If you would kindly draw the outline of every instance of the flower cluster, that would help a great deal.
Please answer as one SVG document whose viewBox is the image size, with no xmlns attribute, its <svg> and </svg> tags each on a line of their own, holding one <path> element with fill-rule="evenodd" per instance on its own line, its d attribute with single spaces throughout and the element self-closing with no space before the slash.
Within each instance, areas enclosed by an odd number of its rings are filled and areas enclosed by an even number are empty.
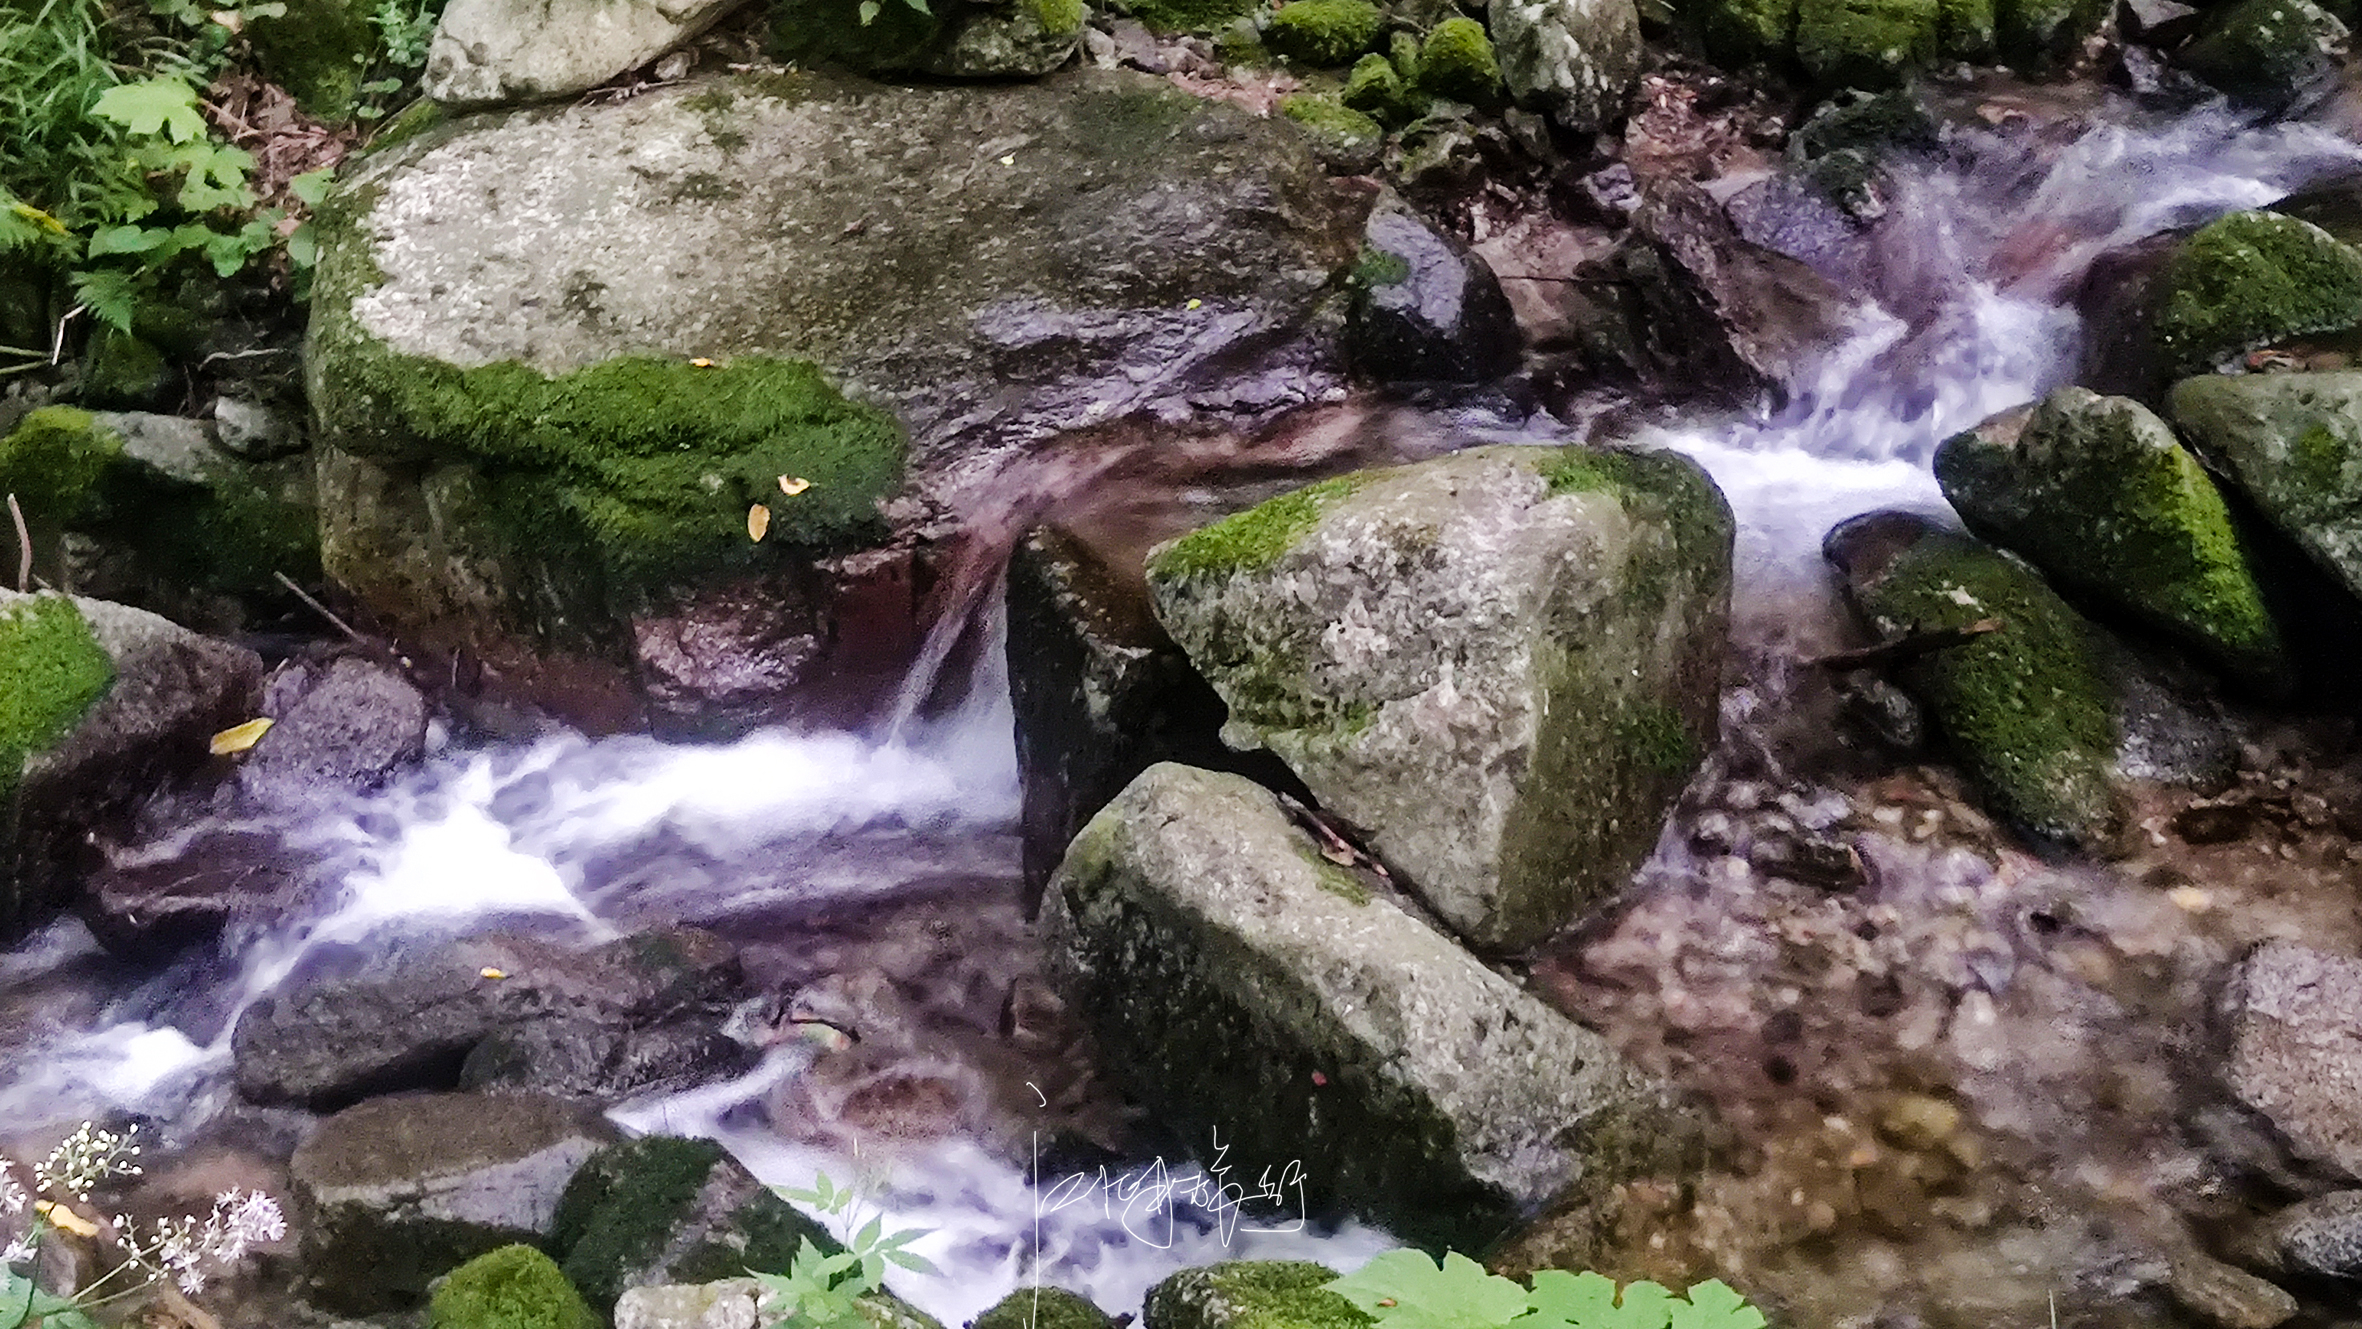
<svg viewBox="0 0 2362 1329">
<path fill-rule="evenodd" d="M 17 1180 L 4 1159 L 0 1159 L 0 1219 L 12 1219 L 26 1211 L 32 1202 L 29 1194 Z M 29 1228 L 0 1248 L 0 1267 L 30 1258 L 37 1247 L 34 1232 Z"/>
<path fill-rule="evenodd" d="M 200 1292 L 211 1273 L 236 1263 L 253 1246 L 281 1239 L 288 1229 L 278 1202 L 264 1192 L 230 1190 L 216 1197 L 212 1211 L 201 1220 L 193 1217 L 159 1220 L 153 1240 L 132 1247 L 131 1259 L 160 1278 L 169 1276 L 188 1294 Z M 132 1230 L 129 1218 L 116 1219 L 117 1231 L 127 1234 Z"/>
<path fill-rule="evenodd" d="M 135 1160 L 141 1151 L 135 1140 L 138 1128 L 136 1123 L 119 1134 L 85 1122 L 59 1144 L 35 1171 L 36 1180 L 43 1189 L 61 1191 L 87 1201 L 93 1188 L 109 1179 L 141 1176 L 142 1170 Z"/>
</svg>

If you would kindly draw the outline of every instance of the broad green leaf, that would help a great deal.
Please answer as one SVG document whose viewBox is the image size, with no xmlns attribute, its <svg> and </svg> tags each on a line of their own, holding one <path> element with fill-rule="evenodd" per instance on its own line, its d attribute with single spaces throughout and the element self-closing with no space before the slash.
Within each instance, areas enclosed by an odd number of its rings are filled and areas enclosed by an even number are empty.
<svg viewBox="0 0 2362 1329">
<path fill-rule="evenodd" d="M 932 1276 L 941 1276 L 941 1271 L 924 1257 L 905 1251 L 895 1249 L 882 1251 L 884 1258 L 897 1266 L 916 1272 Z"/>
<path fill-rule="evenodd" d="M 1384 1253 L 1355 1273 L 1325 1285 L 1374 1317 L 1387 1329 L 1496 1329 L 1527 1310 L 1526 1293 L 1516 1283 L 1487 1273 L 1477 1262 L 1455 1252 L 1447 1253 L 1439 1269 L 1420 1251 L 1406 1250 Z"/>
<path fill-rule="evenodd" d="M 867 1251 L 878 1241 L 883 1229 L 884 1216 L 881 1214 L 874 1217 L 862 1227 L 850 1244 L 856 1251 Z"/>
<path fill-rule="evenodd" d="M 880 0 L 861 0 L 858 9 L 859 22 L 863 26 L 870 26 L 878 16 L 882 8 Z"/>
<path fill-rule="evenodd" d="M 87 253 L 93 257 L 114 254 L 147 253 L 171 242 L 172 235 L 169 229 L 140 227 L 135 224 L 103 228 L 93 233 L 88 242 Z"/>
<path fill-rule="evenodd" d="M 315 267 L 318 260 L 318 246 L 315 232 L 311 221 L 304 221 L 286 239 L 285 245 L 290 261 L 299 269 Z"/>
<path fill-rule="evenodd" d="M 1615 1282 L 1595 1272 L 1572 1274 L 1561 1271 L 1541 1271 L 1534 1276 L 1529 1302 L 1535 1313 L 1536 1329 L 1563 1324 L 1580 1329 L 1667 1329 L 1671 1293 L 1653 1282 L 1636 1282 L 1624 1288 L 1620 1306 Z"/>
<path fill-rule="evenodd" d="M 32 1279 L 0 1266 L 0 1329 L 20 1329 L 30 1314 L 31 1299 L 36 1289 Z"/>
<path fill-rule="evenodd" d="M 289 180 L 289 190 L 295 197 L 308 206 L 317 206 L 326 196 L 332 186 L 336 172 L 332 167 L 296 175 Z"/>
<path fill-rule="evenodd" d="M 927 0 L 903 0 L 906 4 L 921 15 L 932 17 L 932 13 Z"/>
<path fill-rule="evenodd" d="M 1761 1311 L 1750 1305 L 1735 1291 L 1717 1279 L 1696 1284 L 1689 1289 L 1686 1303 L 1677 1301 L 1671 1304 L 1671 1329 L 1765 1329 L 1766 1320 Z"/>
<path fill-rule="evenodd" d="M 198 105 L 196 89 L 180 78 L 160 77 L 116 86 L 103 93 L 92 106 L 92 114 L 123 126 L 135 135 L 150 136 L 161 134 L 177 144 L 204 137 L 207 125 Z"/>
</svg>

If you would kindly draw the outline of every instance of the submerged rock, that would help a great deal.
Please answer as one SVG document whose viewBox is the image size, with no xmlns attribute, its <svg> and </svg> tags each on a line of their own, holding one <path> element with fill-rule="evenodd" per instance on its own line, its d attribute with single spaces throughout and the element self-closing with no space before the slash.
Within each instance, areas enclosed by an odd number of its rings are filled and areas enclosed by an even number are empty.
<svg viewBox="0 0 2362 1329">
<path fill-rule="evenodd" d="M 2317 951 L 2289 941 L 2270 941 L 2251 953 L 2235 971 L 2220 1000 L 2220 1011 L 2231 1047 L 2223 1078 L 2234 1096 L 2268 1120 L 2297 1156 L 2351 1178 L 2362 1178 L 2362 961 Z"/>
<path fill-rule="evenodd" d="M 2153 327 L 2155 342 L 2167 373 L 2174 377 L 2208 372 L 2248 351 L 2290 338 L 2342 332 L 2362 325 L 2362 254 L 2311 223 L 2267 212 L 2244 212 L 2227 215 L 2194 233 L 2174 255 L 2161 278 Z"/>
<path fill-rule="evenodd" d="M 1857 613 L 1883 641 L 1995 621 L 1998 628 L 1918 658 L 1900 669 L 1903 681 L 1932 713 L 1964 768 L 1984 787 L 2000 814 L 2038 836 L 2085 847 L 2104 846 L 2118 831 L 2121 815 L 2112 788 L 2112 766 L 2121 734 L 2112 686 L 2090 627 L 2031 570 L 2009 557 L 1912 514 L 1881 512 L 1850 519 L 1830 532 L 1823 550 L 1841 574 L 1845 594 Z"/>
<path fill-rule="evenodd" d="M 259 691 L 262 662 L 250 651 L 197 635 L 144 611 L 96 600 L 0 591 L 0 810 L 6 811 L 8 832 L 0 835 L 0 938 L 12 938 L 68 899 L 101 861 L 94 835 L 117 838 L 136 808 L 169 784 L 207 763 L 209 736 L 250 716 Z"/>
<path fill-rule="evenodd" d="M 1692 463 L 1671 454 L 1489 446 L 1410 466 L 1356 473 L 1298 490 L 1159 548 L 1147 568 L 1158 615 L 1229 705 L 1226 742 L 1273 751 L 1334 814 L 1367 830 L 1371 848 L 1458 932 L 1485 948 L 1533 945 L 1618 888 L 1654 845 L 1665 812 L 1713 741 L 1727 624 L 1732 524 L 1720 495 Z"/>
<path fill-rule="evenodd" d="M 1935 455 L 1934 470 L 1945 494 L 1974 533 L 2027 557 L 2059 586 L 2111 610 L 2126 613 L 2174 637 L 2253 692 L 2269 696 L 2285 692 L 2291 681 L 2286 649 L 2222 496 L 2195 457 L 2182 446 L 2165 423 L 2137 402 L 2070 387 L 2054 392 L 2036 407 L 2004 413 L 1944 442 Z"/>
<path fill-rule="evenodd" d="M 428 52 L 421 88 L 437 102 L 462 106 L 571 97 L 649 62 L 700 33 L 739 6 L 742 0 L 450 0 L 438 21 Z"/>
<path fill-rule="evenodd" d="M 1566 129 L 1579 133 L 1603 128 L 1623 117 L 1625 99 L 1639 78 L 1643 53 L 1637 7 L 1632 0 L 1488 0 L 1486 14 L 1502 77 L 1511 96 L 1525 107 L 1545 112 Z"/>
<path fill-rule="evenodd" d="M 330 1117 L 298 1148 L 288 1169 L 303 1263 L 311 1297 L 328 1307 L 359 1313 L 399 1308 L 422 1297 L 430 1281 L 480 1255 L 517 1242 L 536 1246 L 548 1241 L 560 1195 L 577 1169 L 613 1134 L 595 1114 L 566 1101 L 535 1096 L 429 1095 L 372 1100 Z"/>
<path fill-rule="evenodd" d="M 1362 1324 L 1368 1319 L 1341 1295 L 1322 1289 L 1339 1275 L 1327 1266 L 1305 1261 L 1230 1261 L 1179 1271 L 1149 1289 L 1144 1308 L 1145 1329 L 1255 1329 L 1259 1326 L 1287 1326 L 1291 1329 L 1321 1329 Z"/>
<path fill-rule="evenodd" d="M 1080 835 L 1051 885 L 1042 920 L 1054 977 L 1142 1100 L 1183 1139 L 1202 1147 L 1217 1133 L 1240 1175 L 1301 1176 L 1301 1188 L 1280 1182 L 1281 1202 L 1370 1217 L 1409 1240 L 1481 1248 L 1530 1208 L 1557 1197 L 1591 1195 L 1680 1155 L 1692 1137 L 1664 1091 L 1624 1064 L 1603 1040 L 1497 975 L 1345 868 L 1324 860 L 1265 790 L 1239 777 L 1162 764 L 1142 775 Z"/>
<path fill-rule="evenodd" d="M 2224 471 L 2261 513 L 2350 591 L 2362 595 L 2362 471 L 2362 372 L 2193 377 L 2176 386 L 2170 396 L 2171 415 L 2191 444 Z"/>
<path fill-rule="evenodd" d="M 307 359 L 322 428 L 323 556 L 329 572 L 385 621 L 447 639 L 535 643 L 625 662 L 692 706 L 713 689 L 744 632 L 662 628 L 700 588 L 811 581 L 815 559 L 877 543 L 887 530 L 878 503 L 903 488 L 906 459 L 923 489 L 989 451 L 1131 412 L 1257 414 L 1320 398 L 1340 386 L 1331 276 L 1350 263 L 1367 201 L 1335 188 L 1298 132 L 1141 75 L 1083 69 L 1033 86 L 886 86 L 814 73 L 706 80 L 613 104 L 460 119 L 368 158 L 324 208 L 323 250 Z M 739 679 L 783 708 L 869 644 L 837 577 L 817 578 L 795 629 L 764 637 L 818 647 Z M 760 713 L 756 698 L 732 695 L 734 714 Z"/>
</svg>

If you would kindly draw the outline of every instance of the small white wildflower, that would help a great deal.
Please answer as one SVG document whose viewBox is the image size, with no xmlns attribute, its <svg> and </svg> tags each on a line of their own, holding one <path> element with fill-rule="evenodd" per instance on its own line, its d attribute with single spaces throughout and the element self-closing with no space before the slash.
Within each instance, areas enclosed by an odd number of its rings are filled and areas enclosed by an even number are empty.
<svg viewBox="0 0 2362 1329">
<path fill-rule="evenodd" d="M 242 1251 L 245 1247 L 278 1241 L 286 1235 L 287 1227 L 281 1207 L 273 1197 L 260 1191 L 241 1192 L 234 1190 L 217 1199 L 217 1212 L 227 1211 L 227 1229 Z"/>
<path fill-rule="evenodd" d="M 5 1247 L 0 1249 L 0 1265 L 5 1265 L 32 1258 L 37 1249 L 37 1243 L 31 1233 L 28 1232 L 17 1237 Z"/>
<path fill-rule="evenodd" d="M 30 1196 L 7 1169 L 6 1160 L 0 1160 L 0 1216 L 12 1216 L 23 1212 L 30 1201 Z"/>
<path fill-rule="evenodd" d="M 99 1183 L 115 1178 L 140 1176 L 143 1170 L 133 1161 L 141 1151 L 135 1139 L 138 1128 L 135 1124 L 119 1135 L 86 1121 L 58 1145 L 35 1171 L 36 1180 L 46 1189 L 61 1190 L 84 1200 Z"/>
</svg>

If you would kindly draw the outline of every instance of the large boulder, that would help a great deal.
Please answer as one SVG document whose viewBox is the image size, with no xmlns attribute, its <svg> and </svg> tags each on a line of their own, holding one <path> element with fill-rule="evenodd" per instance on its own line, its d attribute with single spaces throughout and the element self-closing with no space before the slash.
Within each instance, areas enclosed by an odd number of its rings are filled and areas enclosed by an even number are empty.
<svg viewBox="0 0 2362 1329">
<path fill-rule="evenodd" d="M 1158 548 L 1148 568 L 1158 616 L 1229 705 L 1226 742 L 1275 752 L 1329 810 L 1368 831 L 1370 847 L 1464 938 L 1489 949 L 1535 944 L 1620 886 L 1654 846 L 1664 814 L 1714 739 L 1727 620 L 1733 524 L 1720 494 L 1694 465 L 1671 454 L 1502 446 L 1318 482 Z"/>
<path fill-rule="evenodd" d="M 159 790 L 207 764 L 209 736 L 252 715 L 262 677 L 261 661 L 250 651 L 197 635 L 145 611 L 94 600 L 0 591 L 0 810 L 8 819 L 0 836 L 0 938 L 13 937 L 68 898 L 100 863 L 96 837 L 121 838 L 134 811 Z"/>
<path fill-rule="evenodd" d="M 546 1245 L 560 1197 L 576 1170 L 614 1135 L 595 1114 L 564 1100 L 527 1095 L 491 1096 L 457 1094 L 386 1098 L 363 1103 L 329 1118 L 297 1149 L 288 1170 L 309 1295 L 324 1306 L 359 1313 L 401 1308 L 418 1300 L 431 1281 L 475 1257 L 511 1244 Z"/>
<path fill-rule="evenodd" d="M 422 89 L 438 102 L 464 106 L 570 97 L 652 60 L 699 33 L 737 7 L 742 0 L 451 0 L 441 15 L 428 50 Z"/>
<path fill-rule="evenodd" d="M 2263 515 L 2349 590 L 2362 595 L 2362 504 L 2355 496 L 2362 483 L 2362 371 L 2234 376 L 2209 375 L 2182 381 L 2170 394 L 2170 412 L 2185 438 L 2230 478 Z"/>
<path fill-rule="evenodd" d="M 614 1329 L 763 1329 L 777 1318 L 762 1310 L 766 1294 L 761 1284 L 752 1277 L 735 1277 L 702 1284 L 668 1284 L 638 1287 L 626 1292 L 617 1302 L 613 1319 Z M 854 1309 L 872 1329 L 944 1329 L 938 1320 L 883 1292 L 859 1299 Z"/>
<path fill-rule="evenodd" d="M 1604 1041 L 1498 975 L 1346 868 L 1325 860 L 1266 790 L 1240 777 L 1163 764 L 1149 769 L 1084 829 L 1051 885 L 1042 920 L 1052 973 L 1142 1100 L 1183 1139 L 1204 1147 L 1217 1135 L 1240 1175 L 1299 1162 L 1303 1202 L 1316 1213 L 1362 1213 L 1411 1241 L 1480 1249 L 1545 1200 L 1589 1195 L 1665 1163 L 1694 1138 L 1662 1089 L 1624 1064 Z"/>
<path fill-rule="evenodd" d="M 2061 588 L 2165 632 L 2253 691 L 2267 696 L 2285 692 L 2291 677 L 2285 647 L 2222 495 L 2204 469 L 2164 422 L 2137 402 L 2071 387 L 2059 389 L 2035 407 L 2008 411 L 1944 442 L 1935 454 L 1934 471 L 1947 497 L 1974 533 L 2025 556 Z"/>
<path fill-rule="evenodd" d="M 2243 1103 L 2267 1119 L 2298 1157 L 2348 1178 L 2362 1178 L 2362 961 L 2318 951 L 2291 941 L 2271 941 L 2256 949 L 2239 966 L 2220 998 L 2219 1011 L 2230 1049 L 2222 1072 L 2228 1088 Z"/>
<path fill-rule="evenodd" d="M 389 623 L 473 641 L 539 639 L 637 672 L 648 691 L 727 675 L 761 696 L 734 703 L 746 719 L 796 696 L 867 643 L 842 570 L 815 573 L 815 557 L 874 544 L 885 531 L 878 504 L 902 488 L 906 456 L 923 493 L 997 449 L 1130 412 L 1255 414 L 1320 398 L 1340 385 L 1331 277 L 1350 263 L 1367 199 L 1334 187 L 1297 131 L 1140 75 L 1085 69 L 1031 86 L 887 86 L 815 73 L 716 78 L 611 104 L 463 118 L 368 158 L 327 205 L 307 364 L 322 432 L 323 557 L 328 572 Z M 746 633 L 680 618 L 699 590 L 772 605 L 775 659 L 741 670 Z M 901 620 L 916 612 L 907 576 Z"/>
<path fill-rule="evenodd" d="M 1511 95 L 1523 105 L 1546 112 L 1564 127 L 1579 134 L 1603 128 L 1623 117 L 1625 100 L 1641 74 L 1642 46 L 1638 12 L 1634 0 L 1487 0 L 1486 13 L 1501 75 Z"/>
</svg>

